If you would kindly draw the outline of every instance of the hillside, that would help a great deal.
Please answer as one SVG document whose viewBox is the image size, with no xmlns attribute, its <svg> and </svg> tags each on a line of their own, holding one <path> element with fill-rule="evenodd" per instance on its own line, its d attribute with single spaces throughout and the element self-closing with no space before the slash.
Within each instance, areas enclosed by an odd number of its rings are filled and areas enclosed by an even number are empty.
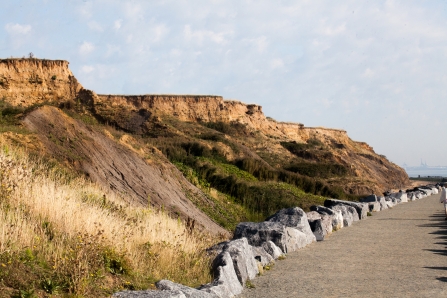
<svg viewBox="0 0 447 298">
<path fill-rule="evenodd" d="M 70 71 L 66 61 L 30 59 L 2 59 L 0 63 L 0 97 L 2 101 L 4 130 L 8 127 L 19 132 L 18 127 L 26 132 L 26 138 L 17 133 L 14 139 L 30 150 L 37 151 L 87 175 L 90 179 L 105 188 L 127 196 L 130 205 L 163 207 L 184 219 L 191 217 L 202 227 L 215 233 L 225 233 L 215 222 L 230 230 L 240 219 L 260 220 L 279 208 L 296 205 L 305 209 L 322 200 L 324 196 L 353 199 L 360 195 L 375 193 L 379 194 L 387 190 L 404 187 L 409 181 L 405 171 L 377 153 L 365 143 L 352 141 L 344 130 L 306 127 L 302 124 L 278 122 L 266 116 L 258 105 L 226 100 L 219 96 L 183 95 L 99 95 L 82 87 Z"/>
<path fill-rule="evenodd" d="M 408 176 L 402 169 L 376 153 L 368 144 L 351 140 L 344 130 L 306 127 L 302 124 L 278 122 L 266 116 L 259 105 L 226 100 L 219 96 L 192 95 L 99 95 L 81 86 L 69 69 L 67 60 L 3 59 L 0 63 L 0 230 L 0 297 L 45 297 L 49 295 L 105 297 L 120 289 L 145 289 L 153 287 L 156 280 L 168 279 L 194 287 L 211 281 L 210 264 L 212 258 L 204 249 L 228 237 L 240 221 L 261 221 L 281 208 L 298 206 L 307 211 L 311 205 L 322 205 L 326 197 L 354 200 L 363 195 L 404 187 L 409 184 Z"/>
</svg>

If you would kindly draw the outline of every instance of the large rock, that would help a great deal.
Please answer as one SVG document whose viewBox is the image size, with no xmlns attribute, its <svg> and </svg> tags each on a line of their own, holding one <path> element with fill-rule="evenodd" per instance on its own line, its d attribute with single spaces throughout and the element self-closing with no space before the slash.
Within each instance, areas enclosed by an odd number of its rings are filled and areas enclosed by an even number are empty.
<svg viewBox="0 0 447 298">
<path fill-rule="evenodd" d="M 367 202 L 369 209 L 369 211 L 372 212 L 379 212 L 381 209 L 381 204 L 378 202 L 369 202 L 368 204 Z"/>
<path fill-rule="evenodd" d="M 307 239 L 307 244 L 309 244 L 316 240 L 314 234 L 313 234 L 308 222 L 306 213 L 302 209 L 298 207 L 283 209 L 279 211 L 273 215 L 267 218 L 266 221 L 273 222 L 279 222 L 287 227 L 291 227 L 296 229 L 302 232 L 306 235 Z"/>
<path fill-rule="evenodd" d="M 302 232 L 294 228 L 288 227 L 286 227 L 287 238 L 286 239 L 286 252 L 289 253 L 297 250 L 304 247 L 308 244 L 308 237 Z"/>
<path fill-rule="evenodd" d="M 277 259 L 283 255 L 283 253 L 280 248 L 271 241 L 267 241 L 262 244 L 262 248 L 264 248 L 264 250 L 276 260 Z"/>
<path fill-rule="evenodd" d="M 342 215 L 343 219 L 343 226 L 347 227 L 351 226 L 354 220 L 353 214 L 350 212 L 348 210 L 347 206 L 341 205 L 337 205 L 330 208 L 333 210 L 340 211 Z M 357 221 L 358 219 L 358 215 L 354 208 L 351 207 L 349 207 L 353 209 L 357 216 Z"/>
<path fill-rule="evenodd" d="M 322 215 L 326 215 L 330 217 L 332 221 L 332 231 L 336 231 L 342 228 L 343 226 L 343 217 L 341 211 L 336 210 L 322 206 L 316 206 L 314 205 L 310 207 L 310 210 L 313 211 L 317 212 Z"/>
<path fill-rule="evenodd" d="M 350 206 L 355 208 L 358 214 L 360 220 L 368 218 L 367 217 L 367 213 L 369 209 L 368 205 L 363 203 L 357 202 L 346 201 L 334 199 L 326 199 L 323 206 L 327 207 L 332 208 L 330 207 L 337 205 L 341 205 L 339 204 Z"/>
<path fill-rule="evenodd" d="M 416 196 L 415 192 L 408 192 L 407 195 L 409 201 L 413 201 L 417 200 L 417 196 Z"/>
<path fill-rule="evenodd" d="M 287 253 L 287 246 L 286 248 L 287 236 L 286 227 L 282 223 L 276 222 L 262 222 L 258 223 L 250 222 L 242 222 L 237 225 L 235 230 L 233 239 L 238 239 L 243 237 L 247 238 L 249 244 L 253 246 L 262 246 L 263 242 L 271 241 L 277 246 L 285 253 Z"/>
<path fill-rule="evenodd" d="M 371 212 L 377 212 L 381 210 L 381 205 L 377 196 L 373 194 L 366 197 L 362 198 L 359 200 L 360 202 L 368 204 L 369 210 Z"/>
<path fill-rule="evenodd" d="M 381 211 L 387 209 L 388 209 L 388 205 L 384 197 L 382 196 L 381 196 L 377 198 L 379 203 L 380 203 L 380 209 Z"/>
<path fill-rule="evenodd" d="M 260 262 L 262 266 L 265 266 L 274 263 L 274 259 L 272 255 L 267 252 L 262 246 L 258 247 L 254 246 L 250 246 L 255 259 L 259 262 Z"/>
<path fill-rule="evenodd" d="M 240 239 L 229 241 L 223 248 L 222 253 L 229 253 L 231 258 L 233 262 L 234 269 L 238 278 L 239 282 L 244 286 L 247 280 L 253 280 L 259 272 L 256 260 L 252 252 L 252 250 L 246 238 L 240 238 Z M 215 265 L 213 262 L 213 267 L 216 267 L 220 265 L 220 260 Z"/>
<path fill-rule="evenodd" d="M 312 211 L 307 213 L 308 220 L 311 228 L 318 242 L 324 240 L 325 236 L 331 233 L 332 233 L 332 221 L 331 217 L 325 214 L 321 214 L 315 211 Z"/>
<path fill-rule="evenodd" d="M 359 201 L 363 203 L 378 202 L 378 200 L 377 196 L 373 194 L 374 195 L 370 195 L 366 197 L 360 199 Z"/>
<path fill-rule="evenodd" d="M 223 252 L 217 256 L 213 263 L 213 271 L 215 279 L 209 284 L 203 285 L 197 289 L 216 295 L 219 297 L 232 297 L 242 293 L 243 287 L 239 281 L 234 268 L 233 264 L 233 260 L 228 252 Z"/>
<path fill-rule="evenodd" d="M 210 293 L 192 288 L 179 284 L 173 282 L 168 280 L 161 280 L 156 283 L 157 290 L 158 289 L 164 291 L 178 291 L 182 292 L 185 296 L 187 298 L 218 298 L 218 296 L 212 293 Z"/>
<path fill-rule="evenodd" d="M 143 291 L 125 291 L 117 292 L 112 295 L 113 298 L 186 298 L 187 296 L 182 292 L 178 290 L 172 291 L 162 291 L 150 290 L 147 290 Z M 203 297 L 201 296 L 196 296 L 199 297 Z"/>
<path fill-rule="evenodd" d="M 408 200 L 407 193 L 402 191 L 398 192 L 395 196 L 396 199 L 399 200 L 400 200 L 401 203 L 405 203 L 409 201 Z"/>
</svg>

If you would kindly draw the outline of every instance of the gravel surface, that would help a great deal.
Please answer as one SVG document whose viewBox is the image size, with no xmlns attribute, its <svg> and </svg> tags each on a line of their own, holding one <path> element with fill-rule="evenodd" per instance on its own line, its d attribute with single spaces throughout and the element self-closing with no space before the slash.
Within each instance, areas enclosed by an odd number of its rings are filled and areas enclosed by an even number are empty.
<svg viewBox="0 0 447 298">
<path fill-rule="evenodd" d="M 239 297 L 247 298 L 252 297 L 447 297 L 447 223 L 438 194 L 417 201 L 401 204 L 391 209 L 376 213 L 367 219 L 357 222 L 352 226 L 333 233 L 322 242 L 312 244 L 296 252 L 287 255 L 285 260 L 276 262 L 272 269 L 252 281 L 255 288 L 245 290 Z"/>
</svg>

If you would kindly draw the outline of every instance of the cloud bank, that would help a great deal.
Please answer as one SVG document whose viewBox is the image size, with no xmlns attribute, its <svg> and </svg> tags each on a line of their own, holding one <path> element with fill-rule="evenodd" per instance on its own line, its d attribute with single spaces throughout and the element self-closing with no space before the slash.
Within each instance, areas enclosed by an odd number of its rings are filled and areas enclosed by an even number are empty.
<svg viewBox="0 0 447 298">
<path fill-rule="evenodd" d="M 398 164 L 419 164 L 421 157 L 429 164 L 447 165 L 446 142 L 439 136 L 447 126 L 447 118 L 443 117 L 447 87 L 447 4 L 443 1 L 320 1 L 178 1 L 78 1 L 58 2 L 49 0 L 37 5 L 35 1 L 8 1 L 1 15 L 0 52 L 2 57 L 25 55 L 32 50 L 38 57 L 67 59 L 78 78 L 86 87 L 101 93 L 162 93 L 215 94 L 249 103 L 260 104 L 267 115 L 279 120 L 300 122 L 308 126 L 322 126 L 346 129 L 352 138 L 370 143 L 376 150 Z"/>
</svg>

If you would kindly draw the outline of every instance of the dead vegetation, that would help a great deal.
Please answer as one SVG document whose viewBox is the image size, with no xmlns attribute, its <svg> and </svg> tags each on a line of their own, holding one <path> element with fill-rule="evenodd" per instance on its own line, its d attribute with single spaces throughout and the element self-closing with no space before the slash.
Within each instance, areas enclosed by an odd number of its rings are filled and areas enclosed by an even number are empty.
<svg viewBox="0 0 447 298">
<path fill-rule="evenodd" d="M 180 220 L 172 219 L 162 210 L 130 207 L 122 199 L 100 189 L 95 185 L 81 178 L 68 174 L 59 168 L 46 164 L 39 160 L 31 160 L 25 152 L 12 148 L 4 139 L 0 139 L 0 237 L 0 292 L 14 294 L 33 291 L 37 295 L 42 296 L 46 293 L 59 295 L 106 296 L 119 289 L 127 288 L 132 289 L 150 288 L 157 279 L 166 278 L 194 286 L 210 281 L 209 260 L 203 250 L 219 240 L 207 234 L 198 234 L 192 227 L 192 221 L 185 225 Z"/>
</svg>

